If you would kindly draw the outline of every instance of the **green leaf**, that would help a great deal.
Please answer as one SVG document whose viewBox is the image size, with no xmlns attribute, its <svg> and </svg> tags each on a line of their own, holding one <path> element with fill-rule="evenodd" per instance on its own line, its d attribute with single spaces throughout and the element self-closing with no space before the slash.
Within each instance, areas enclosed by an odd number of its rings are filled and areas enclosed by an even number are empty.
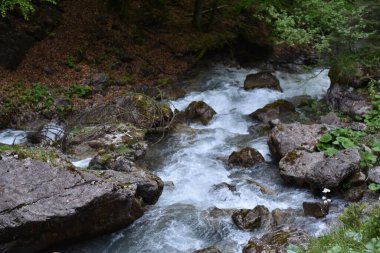
<svg viewBox="0 0 380 253">
<path fill-rule="evenodd" d="M 323 143 L 327 143 L 331 141 L 332 141 L 333 138 L 331 134 L 327 133 L 321 136 L 319 141 Z"/>
<path fill-rule="evenodd" d="M 372 191 L 376 191 L 380 190 L 380 184 L 372 183 L 368 186 L 368 189 Z"/>
<path fill-rule="evenodd" d="M 330 157 L 336 155 L 336 154 L 338 151 L 337 149 L 330 147 L 328 148 L 324 151 L 324 153 L 325 155 Z"/>
<path fill-rule="evenodd" d="M 358 147 L 351 139 L 344 137 L 337 137 L 337 140 L 342 148 L 346 149 L 351 148 L 358 148 Z"/>
</svg>

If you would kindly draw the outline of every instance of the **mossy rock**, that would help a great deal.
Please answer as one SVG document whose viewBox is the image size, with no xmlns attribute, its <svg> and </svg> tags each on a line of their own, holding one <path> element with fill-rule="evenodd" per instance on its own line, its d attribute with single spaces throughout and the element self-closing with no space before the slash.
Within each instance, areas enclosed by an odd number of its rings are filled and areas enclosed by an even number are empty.
<svg viewBox="0 0 380 253">
<path fill-rule="evenodd" d="M 251 167 L 257 164 L 265 161 L 264 157 L 255 149 L 254 148 L 246 147 L 239 151 L 235 151 L 229 156 L 228 161 L 228 165 L 231 166 L 236 166 L 243 167 L 248 168 L 246 167 Z"/>
<path fill-rule="evenodd" d="M 194 122 L 199 122 L 203 124 L 203 125 L 207 125 L 212 119 L 216 113 L 214 109 L 206 103 L 202 101 L 194 101 L 190 103 L 190 104 L 185 110 L 184 114 L 186 119 L 189 121 Z"/>
</svg>

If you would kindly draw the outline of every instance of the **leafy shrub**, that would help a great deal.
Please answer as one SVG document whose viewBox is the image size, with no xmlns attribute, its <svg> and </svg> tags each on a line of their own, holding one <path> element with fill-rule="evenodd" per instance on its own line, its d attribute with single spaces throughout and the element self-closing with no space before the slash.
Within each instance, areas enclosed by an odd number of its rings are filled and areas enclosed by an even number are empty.
<svg viewBox="0 0 380 253">
<path fill-rule="evenodd" d="M 317 150 L 323 152 L 328 156 L 332 156 L 336 154 L 338 150 L 353 148 L 359 148 L 360 142 L 363 137 L 366 136 L 366 133 L 359 131 L 354 131 L 350 129 L 346 128 L 337 128 L 321 136 L 319 142 L 316 146 Z"/>
<path fill-rule="evenodd" d="M 357 204 L 351 204 L 338 219 L 343 223 L 338 229 L 322 237 L 313 239 L 309 248 L 306 252 L 315 253 L 325 252 L 332 253 L 344 253 L 348 252 L 355 253 L 380 252 L 380 206 L 376 206 L 366 217 L 364 211 L 366 206 Z"/>
<path fill-rule="evenodd" d="M 51 95 L 49 90 L 46 86 L 41 83 L 35 83 L 30 89 L 26 89 L 22 94 L 20 98 L 20 101 L 25 104 L 31 105 L 34 110 L 41 111 L 48 109 L 53 105 L 54 100 Z"/>
<path fill-rule="evenodd" d="M 7 13 L 16 9 L 20 10 L 21 13 L 25 20 L 28 20 L 30 16 L 35 10 L 34 5 L 32 0 L 2 0 L 4 1 L 0 1 L 0 17 L 6 17 Z M 58 3 L 57 2 L 56 0 L 40 0 L 40 2 L 46 2 L 54 4 Z"/>
<path fill-rule="evenodd" d="M 66 95 L 68 98 L 72 98 L 75 95 L 80 98 L 85 98 L 91 95 L 92 91 L 92 88 L 89 86 L 85 85 L 73 84 L 66 93 Z"/>
</svg>

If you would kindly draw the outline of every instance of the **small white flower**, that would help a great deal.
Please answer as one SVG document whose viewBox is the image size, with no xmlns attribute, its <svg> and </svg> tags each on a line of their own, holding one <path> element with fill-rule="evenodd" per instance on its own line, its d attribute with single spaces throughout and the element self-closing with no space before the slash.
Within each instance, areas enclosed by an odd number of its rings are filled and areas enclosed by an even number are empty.
<svg viewBox="0 0 380 253">
<path fill-rule="evenodd" d="M 323 202 L 326 206 L 329 202 L 327 200 L 324 200 Z"/>
<path fill-rule="evenodd" d="M 327 202 L 330 203 L 331 203 L 331 199 L 327 199 Z"/>
<path fill-rule="evenodd" d="M 326 200 L 327 199 L 324 195 L 322 198 L 322 200 Z"/>
<path fill-rule="evenodd" d="M 330 191 L 330 189 L 326 188 L 324 188 L 322 192 L 325 193 L 329 193 Z"/>
</svg>

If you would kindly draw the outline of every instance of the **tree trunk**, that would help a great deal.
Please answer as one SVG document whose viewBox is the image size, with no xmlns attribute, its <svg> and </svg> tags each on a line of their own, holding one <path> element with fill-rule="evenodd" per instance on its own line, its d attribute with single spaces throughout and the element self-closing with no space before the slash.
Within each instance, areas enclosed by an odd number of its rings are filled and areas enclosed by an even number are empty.
<svg viewBox="0 0 380 253">
<path fill-rule="evenodd" d="M 203 8 L 204 0 L 195 0 L 194 12 L 193 19 L 193 24 L 197 29 L 201 30 L 202 28 L 202 22 Z"/>
</svg>

